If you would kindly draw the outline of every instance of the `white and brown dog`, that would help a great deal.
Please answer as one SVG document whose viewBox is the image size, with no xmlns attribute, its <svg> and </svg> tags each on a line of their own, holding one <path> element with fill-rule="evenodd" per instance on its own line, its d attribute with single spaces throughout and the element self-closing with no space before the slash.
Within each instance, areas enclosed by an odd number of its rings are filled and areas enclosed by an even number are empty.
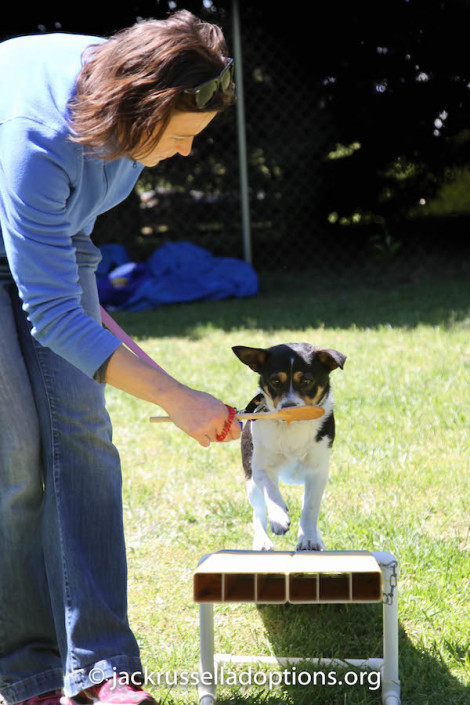
<svg viewBox="0 0 470 705">
<path fill-rule="evenodd" d="M 320 506 L 329 473 L 329 460 L 335 435 L 335 423 L 329 377 L 330 372 L 338 367 L 342 369 L 347 356 L 335 350 L 321 348 L 306 343 L 280 344 L 266 349 L 241 346 L 231 348 L 237 357 L 259 375 L 258 393 L 245 411 L 261 410 L 274 411 L 294 406 L 314 405 L 322 407 L 325 413 L 318 419 L 289 422 L 277 419 L 249 421 L 244 427 L 241 444 L 247 494 L 254 511 L 254 550 L 273 550 L 273 544 L 268 534 L 267 517 L 273 533 L 279 535 L 286 533 L 290 526 L 288 509 L 279 491 L 279 480 L 305 487 L 296 550 L 322 551 L 325 547 L 318 527 Z"/>
</svg>

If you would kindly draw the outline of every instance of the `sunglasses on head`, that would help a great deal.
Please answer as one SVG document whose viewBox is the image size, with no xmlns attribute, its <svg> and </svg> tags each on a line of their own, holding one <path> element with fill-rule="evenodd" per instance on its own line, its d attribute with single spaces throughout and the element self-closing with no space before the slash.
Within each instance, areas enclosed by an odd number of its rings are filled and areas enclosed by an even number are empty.
<svg viewBox="0 0 470 705">
<path fill-rule="evenodd" d="M 185 89 L 183 93 L 193 95 L 197 109 L 202 109 L 206 107 L 219 89 L 223 92 L 227 91 L 233 79 L 233 59 L 229 58 L 227 64 L 218 76 L 214 78 L 204 82 L 193 88 Z"/>
</svg>

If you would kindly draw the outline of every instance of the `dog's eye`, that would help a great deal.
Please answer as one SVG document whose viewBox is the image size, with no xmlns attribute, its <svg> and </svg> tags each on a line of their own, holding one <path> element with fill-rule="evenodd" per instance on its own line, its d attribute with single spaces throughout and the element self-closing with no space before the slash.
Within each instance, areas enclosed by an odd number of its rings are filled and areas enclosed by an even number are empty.
<svg viewBox="0 0 470 705">
<path fill-rule="evenodd" d="M 311 386 L 313 382 L 313 378 L 306 376 L 304 376 L 300 384 L 302 388 L 307 388 Z"/>
<path fill-rule="evenodd" d="M 270 383 L 272 387 L 276 388 L 276 389 L 281 387 L 282 385 L 282 383 L 280 379 L 276 377 L 275 378 L 271 378 Z"/>
</svg>

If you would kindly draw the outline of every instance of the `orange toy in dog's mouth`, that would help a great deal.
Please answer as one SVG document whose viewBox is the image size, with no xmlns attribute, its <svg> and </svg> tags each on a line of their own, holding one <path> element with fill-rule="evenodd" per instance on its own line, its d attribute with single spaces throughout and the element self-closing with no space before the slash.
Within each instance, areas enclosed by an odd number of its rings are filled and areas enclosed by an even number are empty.
<svg viewBox="0 0 470 705">
<path fill-rule="evenodd" d="M 237 418 L 241 420 L 260 419 L 278 419 L 287 421 L 310 420 L 319 418 L 325 414 L 324 409 L 320 407 L 307 405 L 308 406 L 290 407 L 273 412 L 253 413 L 243 413 L 237 414 Z"/>
<path fill-rule="evenodd" d="M 264 419 L 268 420 L 275 419 L 284 420 L 289 422 L 303 420 L 310 420 L 320 418 L 325 412 L 323 408 L 316 406 L 290 407 L 273 412 L 251 413 L 237 413 L 236 418 L 240 420 L 260 420 Z M 171 422 L 171 417 L 150 417 L 150 422 Z"/>
</svg>

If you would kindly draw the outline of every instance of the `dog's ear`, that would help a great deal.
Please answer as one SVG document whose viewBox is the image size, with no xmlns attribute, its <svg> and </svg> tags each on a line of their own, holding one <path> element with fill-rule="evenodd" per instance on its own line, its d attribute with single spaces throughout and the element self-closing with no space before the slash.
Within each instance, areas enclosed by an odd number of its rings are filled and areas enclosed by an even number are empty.
<svg viewBox="0 0 470 705">
<path fill-rule="evenodd" d="M 234 353 L 242 362 L 248 366 L 255 372 L 260 373 L 260 372 L 266 361 L 269 352 L 264 349 L 241 346 L 234 346 L 232 349 Z"/>
<path fill-rule="evenodd" d="M 340 352 L 333 349 L 320 349 L 315 352 L 321 362 L 331 371 L 339 367 L 342 369 L 347 358 L 344 354 Z"/>
</svg>

